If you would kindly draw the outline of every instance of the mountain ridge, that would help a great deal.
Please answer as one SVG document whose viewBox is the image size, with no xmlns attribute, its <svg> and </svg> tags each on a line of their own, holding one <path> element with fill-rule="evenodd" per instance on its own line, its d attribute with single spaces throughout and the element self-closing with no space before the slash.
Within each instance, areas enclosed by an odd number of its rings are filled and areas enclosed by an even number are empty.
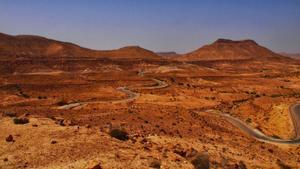
<svg viewBox="0 0 300 169">
<path fill-rule="evenodd" d="M 119 49 L 107 50 L 97 50 L 85 48 L 73 43 L 67 42 L 58 41 L 58 40 L 49 39 L 45 37 L 33 35 L 16 35 L 16 36 L 0 33 L 0 54 L 6 56 L 16 56 L 14 57 L 23 56 L 33 56 L 62 57 L 60 56 L 69 57 L 104 57 L 127 58 L 133 58 L 154 59 L 158 59 L 161 57 L 149 50 L 142 48 L 138 46 L 126 46 Z"/>
</svg>

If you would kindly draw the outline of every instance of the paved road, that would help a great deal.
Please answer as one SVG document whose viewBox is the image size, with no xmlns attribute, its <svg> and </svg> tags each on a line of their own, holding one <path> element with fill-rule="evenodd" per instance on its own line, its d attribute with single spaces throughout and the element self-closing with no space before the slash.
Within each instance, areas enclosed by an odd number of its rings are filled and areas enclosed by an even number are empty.
<svg viewBox="0 0 300 169">
<path fill-rule="evenodd" d="M 295 104 L 291 106 L 290 107 L 291 119 L 292 117 L 295 133 L 295 139 L 296 139 L 300 140 L 300 103 L 296 103 L 298 104 Z"/>
<path fill-rule="evenodd" d="M 72 103 L 65 105 L 57 107 L 57 109 L 71 109 L 75 108 L 82 107 L 88 104 L 92 104 L 109 103 L 117 103 L 130 102 L 136 100 L 140 95 L 140 93 L 137 93 L 130 90 L 126 87 L 120 87 L 116 89 L 126 94 L 127 96 L 127 98 L 118 100 L 108 101 L 92 101 L 80 102 Z M 140 87 L 140 89 L 159 89 L 163 88 L 168 87 L 168 84 L 166 82 L 156 79 L 151 79 L 157 83 L 155 86 L 147 87 Z"/>
<path fill-rule="evenodd" d="M 155 84 L 157 85 L 145 87 L 141 87 L 138 89 L 149 89 L 147 90 L 154 89 L 158 89 L 165 88 L 169 86 L 166 82 L 153 78 L 151 80 L 157 83 Z"/>
<path fill-rule="evenodd" d="M 294 127 L 295 133 L 295 138 L 290 140 L 279 139 L 268 136 L 267 136 L 258 130 L 251 127 L 248 124 L 241 120 L 231 116 L 228 114 L 217 113 L 212 111 L 208 111 L 211 113 L 215 113 L 226 119 L 227 121 L 231 123 L 238 128 L 252 137 L 260 141 L 271 143 L 281 144 L 298 145 L 300 144 L 300 103 L 293 104 L 295 105 L 290 106 L 290 112 Z"/>
<path fill-rule="evenodd" d="M 296 145 L 300 144 L 300 103 L 296 103 L 289 108 L 294 127 L 295 133 L 295 138 L 291 140 L 287 140 L 279 139 L 268 136 L 267 136 L 258 130 L 253 128 L 243 121 L 237 118 L 233 117 L 228 114 L 217 113 L 214 111 L 209 111 L 210 113 L 214 113 L 219 115 L 224 118 L 235 126 L 237 127 L 244 132 L 256 139 L 260 141 L 271 143 L 282 144 L 288 144 L 292 145 L 292 144 Z M 112 101 L 92 101 L 88 102 L 70 103 L 70 104 L 58 107 L 58 109 L 72 109 L 72 108 L 84 106 L 88 104 L 105 103 L 117 103 L 128 102 L 136 100 L 140 95 L 139 93 L 134 92 L 130 90 L 126 87 L 120 87 L 116 89 L 118 90 L 126 94 L 127 94 L 128 98 Z M 155 86 L 147 87 L 142 87 L 139 89 L 159 89 L 164 88 L 169 86 L 166 82 L 156 79 L 151 79 L 157 83 Z M 144 76 L 143 71 L 139 72 L 139 76 Z"/>
</svg>

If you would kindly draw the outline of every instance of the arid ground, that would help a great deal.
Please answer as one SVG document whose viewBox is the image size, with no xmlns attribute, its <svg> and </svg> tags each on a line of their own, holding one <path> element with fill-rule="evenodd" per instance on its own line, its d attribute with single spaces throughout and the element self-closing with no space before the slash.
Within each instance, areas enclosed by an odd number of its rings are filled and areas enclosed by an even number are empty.
<svg viewBox="0 0 300 169">
<path fill-rule="evenodd" d="M 300 61 L 287 58 L 274 53 L 252 41 L 239 41 L 219 40 L 213 44 L 185 55 L 162 57 L 139 47 L 128 47 L 112 51 L 94 51 L 67 44 L 38 37 L 25 36 L 17 37 L 2 34 L 0 40 L 0 167 L 5 169 L 26 168 L 81 168 L 85 169 L 136 168 L 200 168 L 208 163 L 211 168 L 254 168 L 300 168 L 300 145 L 275 143 L 258 140 L 234 125 L 221 115 L 228 114 L 240 120 L 269 137 L 284 140 L 294 140 L 298 130 L 288 108 L 300 101 Z M 113 131 L 119 132 L 116 137 Z"/>
</svg>

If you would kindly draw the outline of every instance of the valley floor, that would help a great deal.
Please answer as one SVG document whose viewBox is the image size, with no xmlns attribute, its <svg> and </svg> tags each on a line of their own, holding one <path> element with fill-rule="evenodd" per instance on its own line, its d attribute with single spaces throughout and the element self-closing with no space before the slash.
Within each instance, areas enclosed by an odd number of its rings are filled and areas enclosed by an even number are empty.
<svg viewBox="0 0 300 169">
<path fill-rule="evenodd" d="M 255 168 L 280 168 L 286 166 L 293 168 L 300 168 L 300 145 L 288 145 L 267 143 L 256 140 L 239 129 L 222 117 L 209 112 L 211 111 L 228 114 L 243 121 L 268 136 L 280 139 L 292 139 L 296 136 L 292 119 L 289 112 L 289 107 L 299 101 L 300 95 L 300 64 L 296 62 L 283 63 L 279 62 L 247 61 L 232 62 L 228 61 L 187 63 L 166 61 L 121 61 L 81 60 L 79 64 L 72 62 L 61 65 L 59 61 L 34 61 L 27 65 L 27 61 L 19 60 L 12 64 L 9 72 L 5 72 L 0 75 L 0 132 L 0 168 L 96 168 L 145 168 L 194 168 L 195 158 L 199 157 L 209 162 L 211 168 L 236 168 L 240 167 Z M 128 140 L 123 141 L 112 137 L 110 133 L 111 129 L 122 129 L 128 133 Z M 29 119 L 29 123 L 23 124 L 15 124 L 15 118 L 24 118 Z M 1 61 L 0 70 L 5 70 L 6 61 Z"/>
</svg>

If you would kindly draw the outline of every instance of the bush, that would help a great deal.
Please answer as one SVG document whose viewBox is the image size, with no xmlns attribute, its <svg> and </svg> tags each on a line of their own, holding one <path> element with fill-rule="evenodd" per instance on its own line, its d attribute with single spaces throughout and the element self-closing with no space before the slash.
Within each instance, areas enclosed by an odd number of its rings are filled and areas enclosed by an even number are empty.
<svg viewBox="0 0 300 169">
<path fill-rule="evenodd" d="M 64 100 L 59 100 L 61 101 L 57 102 L 58 107 L 59 106 L 63 106 L 67 104 L 69 104 Z"/>
<path fill-rule="evenodd" d="M 247 168 L 244 162 L 242 161 L 240 161 L 237 168 L 240 169 L 247 169 Z"/>
<path fill-rule="evenodd" d="M 251 118 L 247 118 L 246 121 L 246 123 L 251 123 L 252 121 L 252 119 Z"/>
<path fill-rule="evenodd" d="M 204 153 L 202 154 L 200 154 L 195 157 L 197 158 L 194 158 L 191 162 L 195 168 L 196 169 L 209 169 L 210 167 L 209 161 L 209 157 L 208 154 Z"/>
<path fill-rule="evenodd" d="M 276 161 L 278 162 L 276 162 L 280 169 L 291 169 L 293 168 L 283 163 L 282 161 L 278 160 Z"/>
<path fill-rule="evenodd" d="M 278 139 L 282 139 L 277 135 L 272 135 L 273 138 Z"/>
<path fill-rule="evenodd" d="M 158 160 L 153 160 L 150 165 L 149 167 L 157 169 L 160 169 L 161 167 L 161 162 Z"/>
<path fill-rule="evenodd" d="M 128 134 L 126 131 L 119 129 L 112 129 L 109 134 L 110 134 L 110 136 L 115 138 L 119 140 L 125 141 L 129 139 Z"/>
<path fill-rule="evenodd" d="M 26 98 L 30 98 L 31 97 L 27 94 L 23 93 L 21 93 L 22 97 Z"/>
<path fill-rule="evenodd" d="M 29 119 L 27 118 L 14 118 L 13 120 L 14 124 L 25 124 L 29 123 Z"/>
<path fill-rule="evenodd" d="M 47 96 L 38 96 L 38 99 L 41 99 L 39 100 L 43 99 L 47 99 Z"/>
</svg>

